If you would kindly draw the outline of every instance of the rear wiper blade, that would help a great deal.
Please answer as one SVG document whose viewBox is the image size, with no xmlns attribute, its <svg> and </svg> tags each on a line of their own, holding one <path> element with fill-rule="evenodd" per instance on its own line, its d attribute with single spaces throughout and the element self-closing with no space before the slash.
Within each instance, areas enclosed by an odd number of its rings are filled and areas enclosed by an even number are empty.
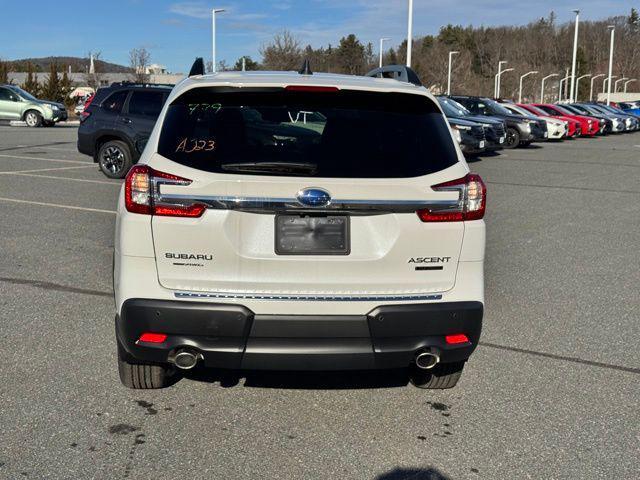
<svg viewBox="0 0 640 480">
<path fill-rule="evenodd" d="M 297 173 L 301 172 L 310 174 L 314 174 L 317 170 L 317 164 L 312 163 L 294 162 L 245 162 L 241 163 L 229 163 L 221 165 L 221 169 L 228 171 L 240 171 L 238 172 L 249 171 L 257 172 L 264 171 L 271 171 L 283 173 Z"/>
</svg>

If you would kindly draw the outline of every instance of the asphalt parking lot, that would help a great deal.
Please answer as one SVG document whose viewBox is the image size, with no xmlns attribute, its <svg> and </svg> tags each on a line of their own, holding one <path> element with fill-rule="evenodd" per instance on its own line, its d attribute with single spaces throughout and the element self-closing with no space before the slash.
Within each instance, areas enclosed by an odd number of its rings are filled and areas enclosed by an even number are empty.
<svg viewBox="0 0 640 480">
<path fill-rule="evenodd" d="M 552 478 L 637 478 L 640 453 L 640 267 L 638 252 L 640 245 L 640 133 L 574 141 L 516 150 L 470 163 L 488 183 L 486 308 L 482 343 L 470 361 L 457 388 L 441 392 L 414 389 L 401 374 L 258 374 L 236 375 L 194 374 L 163 391 L 132 391 L 121 386 L 116 370 L 111 272 L 115 207 L 120 182 L 106 179 L 88 157 L 76 153 L 76 128 L 29 129 L 0 126 L 0 334 L 3 361 L 0 366 L 0 478 L 156 478 L 346 478 L 371 479 Z"/>
</svg>

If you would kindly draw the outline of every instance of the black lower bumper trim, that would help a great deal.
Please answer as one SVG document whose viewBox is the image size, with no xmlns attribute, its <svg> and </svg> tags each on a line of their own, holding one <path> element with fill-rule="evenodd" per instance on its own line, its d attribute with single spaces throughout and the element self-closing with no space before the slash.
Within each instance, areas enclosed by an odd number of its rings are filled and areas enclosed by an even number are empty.
<svg viewBox="0 0 640 480">
<path fill-rule="evenodd" d="M 256 315 L 244 306 L 182 301 L 166 301 L 139 299 L 130 299 L 124 303 L 121 313 L 116 318 L 116 329 L 119 342 L 134 360 L 165 363 L 170 353 L 178 347 L 190 347 L 201 351 L 206 366 L 233 369 L 333 370 L 407 367 L 412 362 L 416 351 L 430 347 L 440 349 L 442 363 L 466 360 L 478 344 L 482 325 L 483 305 L 479 302 L 454 302 L 380 306 L 363 316 L 299 315 Z M 160 344 L 138 343 L 140 335 L 146 332 L 163 333 L 167 335 L 166 341 Z M 445 342 L 445 335 L 465 333 L 470 341 L 463 344 L 449 345 Z"/>
</svg>

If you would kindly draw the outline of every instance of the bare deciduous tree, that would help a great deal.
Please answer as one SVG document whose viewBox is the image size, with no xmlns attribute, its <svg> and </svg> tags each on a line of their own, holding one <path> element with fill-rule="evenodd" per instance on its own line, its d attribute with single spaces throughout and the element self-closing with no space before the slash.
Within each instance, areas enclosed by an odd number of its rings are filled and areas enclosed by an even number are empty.
<svg viewBox="0 0 640 480">
<path fill-rule="evenodd" d="M 130 50 L 129 55 L 133 78 L 136 83 L 148 83 L 150 76 L 148 72 L 148 69 L 150 62 L 151 55 L 145 47 L 140 47 Z"/>
<path fill-rule="evenodd" d="M 302 49 L 299 40 L 295 37 L 289 31 L 285 30 L 282 33 L 275 35 L 272 41 L 261 48 L 260 52 L 263 58 L 263 64 L 266 69 L 271 70 L 281 70 L 285 71 L 298 69 L 301 65 L 302 59 Z"/>
</svg>

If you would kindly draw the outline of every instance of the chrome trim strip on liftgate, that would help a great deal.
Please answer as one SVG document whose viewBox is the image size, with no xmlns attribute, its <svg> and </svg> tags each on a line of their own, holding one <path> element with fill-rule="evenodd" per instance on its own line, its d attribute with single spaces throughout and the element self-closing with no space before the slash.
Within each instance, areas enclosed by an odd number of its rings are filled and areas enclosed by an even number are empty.
<svg viewBox="0 0 640 480">
<path fill-rule="evenodd" d="M 455 211 L 461 209 L 461 200 L 375 200 L 337 199 L 333 200 L 327 205 L 320 207 L 310 207 L 301 204 L 294 198 L 252 197 L 190 195 L 178 194 L 162 194 L 156 190 L 154 200 L 155 204 L 188 206 L 196 203 L 200 203 L 211 209 L 224 210 L 232 210 L 259 213 L 271 213 L 283 211 L 312 212 L 341 212 L 359 214 L 410 213 L 423 209 L 428 209 L 432 211 Z"/>
<path fill-rule="evenodd" d="M 298 295 L 272 294 L 253 294 L 218 292 L 174 292 L 175 298 L 193 298 L 236 299 L 261 300 L 303 301 L 353 302 L 377 301 L 433 301 L 442 299 L 442 294 L 390 295 Z"/>
</svg>

